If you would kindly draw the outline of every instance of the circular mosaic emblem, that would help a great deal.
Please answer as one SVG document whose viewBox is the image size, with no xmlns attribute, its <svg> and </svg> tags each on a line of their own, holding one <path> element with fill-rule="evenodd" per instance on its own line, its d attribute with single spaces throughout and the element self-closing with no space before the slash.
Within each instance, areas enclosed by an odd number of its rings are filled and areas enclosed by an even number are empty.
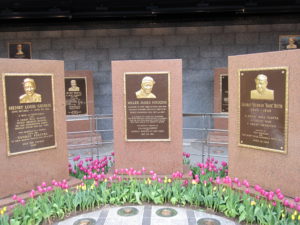
<svg viewBox="0 0 300 225">
<path fill-rule="evenodd" d="M 165 217 L 172 217 L 176 215 L 177 215 L 177 211 L 171 208 L 164 208 L 157 210 L 156 213 L 158 216 Z"/>
<path fill-rule="evenodd" d="M 123 216 L 133 216 L 137 214 L 138 214 L 138 209 L 134 207 L 124 207 L 120 209 L 117 211 L 117 213 L 118 215 Z"/>
<path fill-rule="evenodd" d="M 221 225 L 221 224 L 218 220 L 211 218 L 201 218 L 203 219 L 199 219 L 197 222 L 197 225 Z"/>
<path fill-rule="evenodd" d="M 75 221 L 73 225 L 94 225 L 96 224 L 96 220 L 95 220 L 91 218 L 81 218 L 83 219 L 78 219 L 80 220 Z"/>
</svg>

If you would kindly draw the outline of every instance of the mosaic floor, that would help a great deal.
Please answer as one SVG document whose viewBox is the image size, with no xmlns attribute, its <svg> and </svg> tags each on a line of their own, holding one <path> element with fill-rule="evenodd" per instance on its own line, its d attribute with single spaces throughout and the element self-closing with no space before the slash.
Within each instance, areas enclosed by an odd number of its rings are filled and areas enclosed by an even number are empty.
<svg viewBox="0 0 300 225">
<path fill-rule="evenodd" d="M 104 208 L 100 210 L 76 216 L 54 224 L 57 225 L 237 225 L 238 223 L 222 217 L 207 213 L 203 211 L 199 210 L 194 210 L 186 208 L 182 208 L 166 206 L 152 206 L 148 205 L 146 206 L 131 206 Z"/>
</svg>

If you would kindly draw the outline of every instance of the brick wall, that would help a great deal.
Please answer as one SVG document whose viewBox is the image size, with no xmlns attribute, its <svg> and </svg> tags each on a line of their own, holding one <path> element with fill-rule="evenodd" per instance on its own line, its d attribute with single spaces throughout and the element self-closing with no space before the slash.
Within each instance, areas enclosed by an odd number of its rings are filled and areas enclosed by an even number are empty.
<svg viewBox="0 0 300 225">
<path fill-rule="evenodd" d="M 116 29 L 72 30 L 42 31 L 0 32 L 0 57 L 7 57 L 7 41 L 32 41 L 33 59 L 52 59 L 65 60 L 65 70 L 92 70 L 94 74 L 95 112 L 99 114 L 112 114 L 111 75 L 111 60 L 134 59 L 158 59 L 183 58 L 183 103 L 184 112 L 213 112 L 213 67 L 227 67 L 227 55 L 233 55 L 278 50 L 279 35 L 288 34 L 300 34 L 300 24 L 273 24 L 271 25 L 241 25 L 219 26 L 184 27 L 144 28 Z"/>
</svg>

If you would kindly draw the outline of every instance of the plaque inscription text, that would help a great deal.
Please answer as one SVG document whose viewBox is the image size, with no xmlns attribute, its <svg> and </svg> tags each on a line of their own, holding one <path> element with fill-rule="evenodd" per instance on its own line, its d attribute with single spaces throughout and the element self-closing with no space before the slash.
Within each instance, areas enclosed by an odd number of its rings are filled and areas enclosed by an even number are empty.
<svg viewBox="0 0 300 225">
<path fill-rule="evenodd" d="M 69 78 L 65 78 L 65 87 L 66 107 L 66 115 L 78 115 L 87 114 L 87 105 L 86 82 L 86 78 L 76 77 L 67 77 Z"/>
<path fill-rule="evenodd" d="M 54 120 L 54 111 L 53 86 L 53 74 L 7 74 L 3 74 L 3 87 L 5 99 L 6 130 L 8 150 L 8 155 L 12 155 L 22 153 L 47 149 L 55 147 Z"/>
<path fill-rule="evenodd" d="M 170 141 L 170 136 L 169 125 L 170 121 L 169 110 L 169 72 L 150 72 L 148 73 L 125 73 L 124 82 L 125 80 L 125 102 L 126 110 L 125 126 L 126 130 L 125 133 L 127 141 Z"/>
<path fill-rule="evenodd" d="M 286 153 L 287 149 L 287 113 L 288 109 L 287 86 L 288 72 L 287 68 L 265 68 L 261 69 L 247 69 L 239 71 L 240 85 L 239 89 L 240 97 L 239 103 L 240 115 L 240 138 L 239 145 L 258 149 Z"/>
</svg>

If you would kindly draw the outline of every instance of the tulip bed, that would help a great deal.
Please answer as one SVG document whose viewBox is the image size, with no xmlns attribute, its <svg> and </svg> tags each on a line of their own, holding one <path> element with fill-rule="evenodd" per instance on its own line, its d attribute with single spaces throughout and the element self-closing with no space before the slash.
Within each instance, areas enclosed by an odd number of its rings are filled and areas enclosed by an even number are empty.
<svg viewBox="0 0 300 225">
<path fill-rule="evenodd" d="M 126 169 L 115 170 L 111 176 L 106 173 L 111 166 L 114 157 L 105 157 L 99 160 L 90 158 L 83 160 L 78 156 L 73 159 L 73 165 L 69 166 L 70 174 L 82 180 L 81 184 L 74 188 L 70 188 L 65 180 L 60 182 L 53 180 L 51 184 L 43 183 L 34 190 L 30 191 L 29 198 L 25 201 L 14 194 L 13 198 L 16 203 L 14 207 L 0 209 L 0 225 L 27 225 L 50 224 L 54 221 L 60 220 L 70 215 L 101 207 L 107 205 L 141 204 L 145 203 L 158 204 L 170 204 L 184 206 L 202 207 L 209 208 L 228 217 L 236 219 L 240 222 L 268 225 L 293 225 L 300 224 L 300 198 L 296 197 L 293 201 L 286 199 L 279 189 L 273 192 L 264 190 L 258 185 L 254 186 L 256 191 L 255 195 L 249 193 L 250 183 L 245 180 L 241 181 L 237 178 L 231 178 L 227 176 L 227 165 L 224 161 L 221 167 L 217 169 L 218 162 L 212 158 L 207 160 L 205 164 L 200 163 L 196 166 L 191 166 L 190 179 L 183 179 L 183 174 L 177 171 L 169 177 L 160 177 L 153 171 L 147 171 L 144 167 L 140 170 Z M 184 153 L 184 162 L 188 163 L 189 154 Z M 146 180 L 138 177 L 146 174 L 151 174 Z M 244 192 L 238 191 L 232 187 L 242 187 Z M 126 175 L 127 179 L 122 179 L 122 175 Z"/>
</svg>

